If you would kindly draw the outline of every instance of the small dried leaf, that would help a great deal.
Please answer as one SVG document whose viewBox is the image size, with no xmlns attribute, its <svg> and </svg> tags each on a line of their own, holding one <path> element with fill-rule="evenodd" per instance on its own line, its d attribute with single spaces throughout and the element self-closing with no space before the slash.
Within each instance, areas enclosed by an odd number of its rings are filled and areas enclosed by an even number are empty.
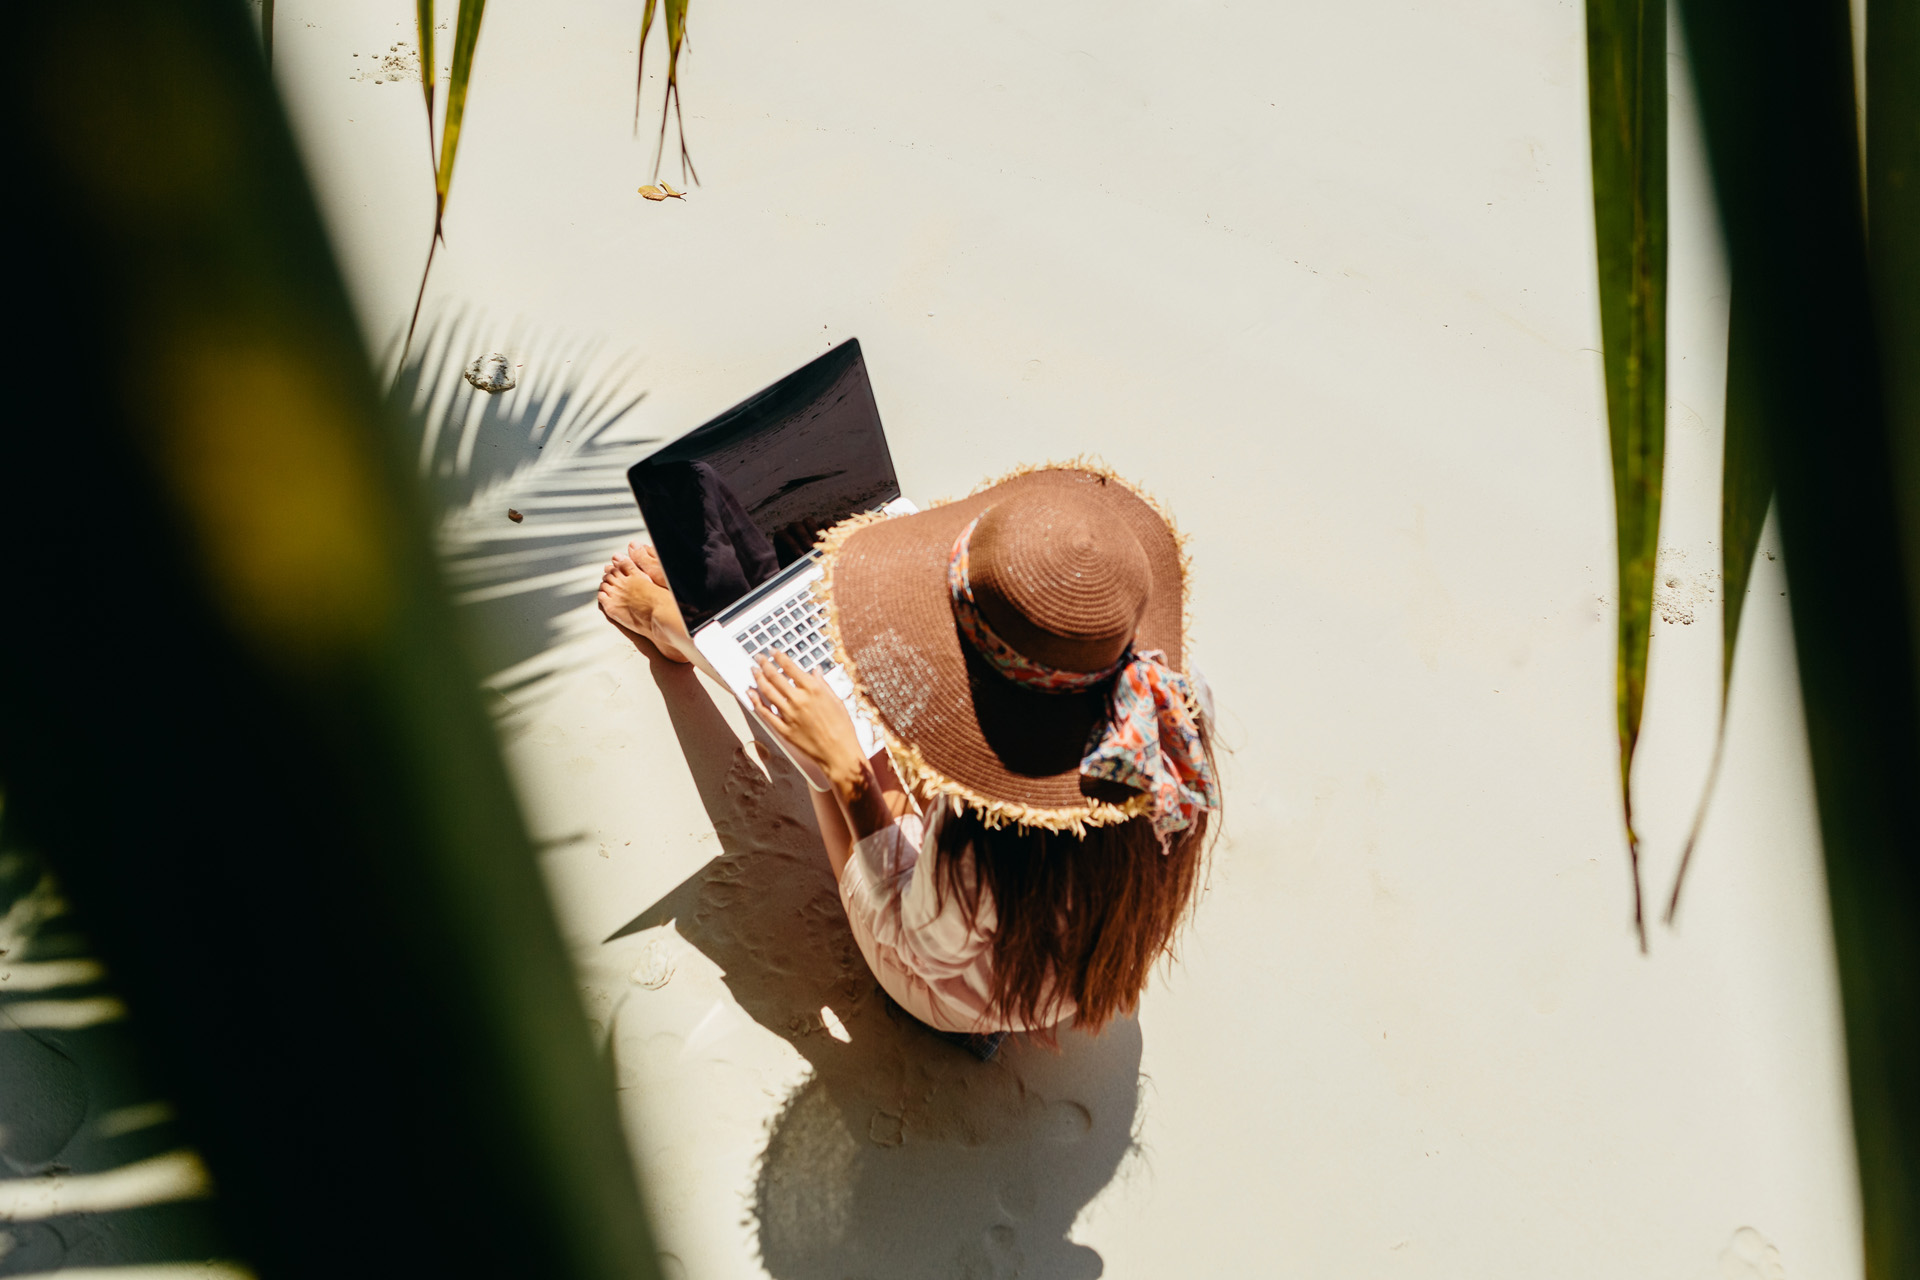
<svg viewBox="0 0 1920 1280">
<path fill-rule="evenodd" d="M 515 509 L 509 508 L 507 514 L 509 519 L 515 523 L 519 523 L 523 521 L 524 517 L 521 512 Z"/>
<path fill-rule="evenodd" d="M 645 198 L 652 201 L 662 201 L 668 197 L 657 187 L 650 185 L 645 185 L 638 188 L 638 192 Z"/>
<path fill-rule="evenodd" d="M 664 181 L 660 183 L 660 189 L 666 197 L 684 200 L 685 194 L 673 188 Z"/>
</svg>

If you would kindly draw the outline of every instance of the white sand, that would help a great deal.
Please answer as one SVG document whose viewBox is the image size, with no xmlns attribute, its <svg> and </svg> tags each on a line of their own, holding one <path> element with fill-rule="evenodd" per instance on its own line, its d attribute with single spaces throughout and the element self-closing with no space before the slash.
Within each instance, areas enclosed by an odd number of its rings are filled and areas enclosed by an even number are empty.
<svg viewBox="0 0 1920 1280">
<path fill-rule="evenodd" d="M 639 143 L 629 136 L 637 3 L 493 3 L 428 315 L 466 326 L 427 353 L 442 373 L 494 348 L 521 362 L 520 389 L 440 423 L 426 453 L 453 508 L 447 542 L 495 688 L 508 749 L 595 1020 L 608 1039 L 672 1274 L 698 1277 L 1109 1276 L 1844 1277 L 1861 1267 L 1833 966 L 1778 548 L 1769 533 L 1748 604 L 1725 772 L 1678 931 L 1655 926 L 1650 959 L 1633 948 L 1612 739 L 1612 529 L 1593 284 L 1580 6 L 1562 3 L 964 6 L 699 4 L 683 74 L 700 186 L 686 202 L 643 202 L 662 78 L 652 78 Z M 597 563 L 639 528 L 619 475 L 627 461 L 852 334 L 862 338 L 907 491 L 936 499 L 1021 462 L 1092 450 L 1166 499 L 1193 538 L 1198 649 L 1226 722 L 1228 833 L 1182 963 L 1153 986 L 1136 1021 L 1057 1056 L 1018 1046 L 984 1069 L 885 1015 L 843 931 L 794 781 L 741 749 L 739 718 L 687 672 L 653 669 L 590 614 Z M 1668 554 L 1639 787 L 1652 897 L 1663 896 L 1709 753 L 1718 682 L 1717 490 L 1726 288 L 1692 135 L 1676 137 Z M 383 342 L 405 324 L 432 206 L 417 85 L 374 82 L 364 69 L 413 32 L 406 5 L 285 0 L 279 7 L 278 67 L 368 330 Z M 556 398 L 581 387 L 624 392 L 602 404 Z"/>
</svg>

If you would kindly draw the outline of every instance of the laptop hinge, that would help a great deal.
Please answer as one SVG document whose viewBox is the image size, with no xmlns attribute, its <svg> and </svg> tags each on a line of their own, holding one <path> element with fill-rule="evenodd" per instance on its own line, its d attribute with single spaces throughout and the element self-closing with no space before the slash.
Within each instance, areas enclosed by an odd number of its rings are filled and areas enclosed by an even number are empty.
<svg viewBox="0 0 1920 1280">
<path fill-rule="evenodd" d="M 820 555 L 816 550 L 809 550 L 805 556 L 795 561 L 711 619 L 710 625 L 727 626 L 743 614 L 754 612 L 759 602 L 783 589 L 795 579 L 819 563 Z"/>
</svg>

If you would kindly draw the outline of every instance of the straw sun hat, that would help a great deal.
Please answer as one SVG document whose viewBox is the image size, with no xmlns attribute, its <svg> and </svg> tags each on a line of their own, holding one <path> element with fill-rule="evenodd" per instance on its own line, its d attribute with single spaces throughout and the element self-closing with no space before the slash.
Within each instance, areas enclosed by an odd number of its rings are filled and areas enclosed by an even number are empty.
<svg viewBox="0 0 1920 1280">
<path fill-rule="evenodd" d="M 837 654 L 905 779 L 925 792 L 954 799 L 991 824 L 1078 831 L 1152 813 L 1163 836 L 1217 803 L 1217 790 L 1196 733 L 1197 706 L 1187 680 L 1186 559 L 1173 521 L 1148 498 L 1102 468 L 1073 463 L 1016 472 L 965 497 L 909 516 L 857 516 L 822 535 L 826 574 L 820 585 Z"/>
</svg>

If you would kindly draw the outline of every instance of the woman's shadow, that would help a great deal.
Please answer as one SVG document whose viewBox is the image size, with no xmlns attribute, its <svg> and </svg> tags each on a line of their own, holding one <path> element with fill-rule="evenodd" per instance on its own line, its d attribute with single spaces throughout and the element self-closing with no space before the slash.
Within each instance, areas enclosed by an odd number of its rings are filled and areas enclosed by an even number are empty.
<svg viewBox="0 0 1920 1280">
<path fill-rule="evenodd" d="M 891 1004 L 871 977 L 849 931 L 815 827 L 804 780 L 770 741 L 744 747 L 693 670 L 650 655 L 655 677 L 723 852 L 610 938 L 608 943 L 666 923 L 720 967 L 732 996 L 757 1023 L 791 1042 L 813 1068 L 773 1120 L 754 1183 L 752 1211 L 762 1263 L 778 1280 L 905 1280 L 910 1277 L 1032 1277 L 1073 1280 L 1102 1274 L 1100 1254 L 1067 1238 L 1075 1219 L 1135 1152 L 1142 1038 L 1136 1021 L 1119 1019 L 1098 1036 L 1065 1031 L 1058 1052 L 1014 1036 L 985 1064 L 928 1031 Z"/>
</svg>

